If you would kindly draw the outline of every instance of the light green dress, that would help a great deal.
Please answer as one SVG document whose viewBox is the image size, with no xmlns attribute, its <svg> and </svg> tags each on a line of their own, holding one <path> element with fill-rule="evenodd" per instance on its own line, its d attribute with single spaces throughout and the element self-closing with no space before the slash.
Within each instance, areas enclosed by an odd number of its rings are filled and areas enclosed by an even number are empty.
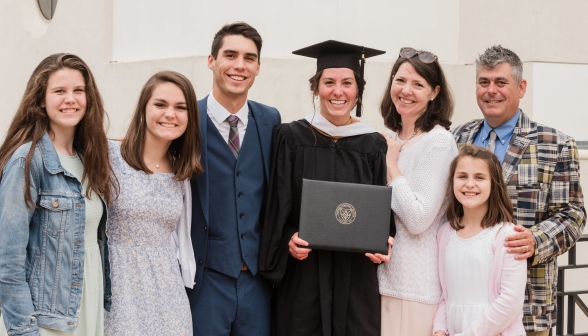
<svg viewBox="0 0 588 336">
<path fill-rule="evenodd" d="M 78 326 L 74 331 L 69 332 L 57 331 L 43 328 L 39 329 L 42 336 L 89 336 L 93 335 L 100 336 L 104 335 L 104 324 L 103 301 L 104 294 L 103 287 L 103 278 L 101 256 L 97 240 L 97 232 L 100 220 L 104 211 L 102 201 L 93 191 L 90 199 L 85 198 L 86 208 L 86 214 L 84 236 L 84 267 L 83 288 L 79 315 Z M 59 158 L 63 167 L 81 182 L 83 171 L 83 165 L 78 155 L 70 156 L 58 153 Z M 85 195 L 87 185 L 87 180 L 82 188 Z"/>
<path fill-rule="evenodd" d="M 84 269 L 83 286 L 78 324 L 77 328 L 73 331 L 69 332 L 40 328 L 40 336 L 100 336 L 104 335 L 104 323 L 103 300 L 104 295 L 103 286 L 103 278 L 101 257 L 99 247 L 97 241 L 97 232 L 100 220 L 104 211 L 101 199 L 93 191 L 90 199 L 85 198 L 86 212 L 84 236 Z M 83 172 L 83 164 L 78 155 L 70 156 L 58 153 L 58 156 L 63 167 L 81 181 Z M 3 321 L 0 318 L 0 336 L 7 335 Z M 85 195 L 87 185 L 87 181 L 82 188 Z"/>
</svg>

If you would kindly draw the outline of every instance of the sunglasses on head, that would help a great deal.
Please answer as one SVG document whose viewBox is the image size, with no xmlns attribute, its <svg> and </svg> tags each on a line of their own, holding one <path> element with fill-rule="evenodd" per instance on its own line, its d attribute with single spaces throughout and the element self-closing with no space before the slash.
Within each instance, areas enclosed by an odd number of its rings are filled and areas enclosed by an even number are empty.
<svg viewBox="0 0 588 336">
<path fill-rule="evenodd" d="M 426 64 L 429 64 L 434 62 L 437 60 L 437 56 L 434 54 L 430 52 L 426 51 L 419 51 L 413 48 L 407 47 L 405 47 L 400 49 L 399 55 L 400 57 L 408 59 L 416 55 L 418 55 L 420 61 Z"/>
</svg>

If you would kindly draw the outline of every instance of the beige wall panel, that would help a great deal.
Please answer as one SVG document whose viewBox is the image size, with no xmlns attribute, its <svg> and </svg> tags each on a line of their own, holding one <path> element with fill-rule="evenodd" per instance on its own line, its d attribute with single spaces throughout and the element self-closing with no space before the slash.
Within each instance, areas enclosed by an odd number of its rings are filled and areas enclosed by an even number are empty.
<svg viewBox="0 0 588 336">
<path fill-rule="evenodd" d="M 500 44 L 514 51 L 526 62 L 530 61 L 576 63 L 588 63 L 588 38 L 585 33 L 588 29 L 588 21 L 584 19 L 588 11 L 588 2 L 581 0 L 562 1 L 544 0 L 521 0 L 517 1 L 501 0 L 489 2 L 485 0 L 460 1 L 459 62 L 470 63 L 489 46 L 496 44 Z"/>
<path fill-rule="evenodd" d="M 443 62 L 457 62 L 458 33 L 459 29 L 459 0 L 451 0 L 442 2 L 425 0 L 410 1 L 392 0 L 374 0 L 367 2 L 352 0 L 326 0 L 322 1 L 304 0 L 285 2 L 269 0 L 255 0 L 244 2 L 222 0 L 213 2 L 198 0 L 193 1 L 179 0 L 160 1 L 156 0 L 113 0 L 113 61 L 127 61 L 207 55 L 215 32 L 224 24 L 240 20 L 245 21 L 256 27 L 265 41 L 261 57 L 293 57 L 290 51 L 329 39 L 336 39 L 386 50 L 388 54 L 377 58 L 386 59 L 395 59 L 401 46 L 410 46 L 435 52 Z"/>
<path fill-rule="evenodd" d="M 534 33 L 526 38 L 533 38 L 533 60 L 543 62 L 566 63 L 588 63 L 588 20 L 585 19 L 588 12 L 588 1 L 582 0 L 568 0 L 564 1 L 542 0 L 529 2 L 532 7 L 528 10 L 534 14 Z"/>
<path fill-rule="evenodd" d="M 294 60 L 280 59 L 266 59 L 262 60 L 261 70 L 252 88 L 249 92 L 249 99 L 257 101 L 264 104 L 278 108 L 282 117 L 282 122 L 288 122 L 300 119 L 312 113 L 313 112 L 312 95 L 310 91 L 308 79 L 313 76 L 316 70 L 316 61 L 309 59 L 298 59 Z M 212 87 L 212 80 L 207 83 L 208 93 Z M 317 100 L 316 107 L 320 106 Z"/>
<path fill-rule="evenodd" d="M 459 62 L 470 64 L 489 46 L 500 44 L 515 51 L 523 61 L 532 60 L 534 28 L 533 0 L 520 0 L 516 1 L 504 0 L 487 1 L 483 0 L 460 1 Z"/>
<path fill-rule="evenodd" d="M 181 73 L 187 77 L 192 81 L 193 85 L 202 81 L 194 81 L 194 69 L 196 64 L 205 68 L 204 57 L 196 58 L 186 58 L 166 59 L 153 61 L 120 63 L 110 63 L 105 66 L 105 85 L 101 88 L 106 100 L 106 108 L 110 121 L 110 125 L 108 133 L 109 137 L 118 138 L 123 137 L 129 124 L 135 109 L 140 92 L 147 80 L 154 74 L 159 71 L 166 70 L 172 70 Z M 202 94 L 197 96 L 199 99 Z"/>
<path fill-rule="evenodd" d="M 476 102 L 475 89 L 475 68 L 471 65 L 443 64 L 442 66 L 452 92 L 455 102 L 455 106 L 451 128 L 454 128 L 472 119 L 477 119 L 482 117 L 481 113 Z"/>
<path fill-rule="evenodd" d="M 535 120 L 555 128 L 581 141 L 588 141 L 588 118 L 586 96 L 588 89 L 588 82 L 584 79 L 588 78 L 588 64 L 565 64 L 543 63 L 533 63 L 534 81 L 533 100 Z"/>
<path fill-rule="evenodd" d="M 391 0 L 374 0 L 370 1 L 344 0 L 338 0 L 338 37 L 344 41 L 386 50 L 388 54 L 377 57 L 395 61 L 401 47 L 411 47 L 421 50 L 428 50 L 438 55 L 440 61 L 444 63 L 454 63 L 458 62 L 459 10 L 459 1 L 455 0 L 445 1 L 437 1 L 417 0 L 413 1 Z"/>
</svg>

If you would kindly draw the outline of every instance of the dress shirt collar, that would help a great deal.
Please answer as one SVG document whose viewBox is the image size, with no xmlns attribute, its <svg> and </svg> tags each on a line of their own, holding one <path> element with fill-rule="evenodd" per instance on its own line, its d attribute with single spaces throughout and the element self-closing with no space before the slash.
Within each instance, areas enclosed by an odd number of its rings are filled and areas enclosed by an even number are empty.
<svg viewBox="0 0 588 336">
<path fill-rule="evenodd" d="M 520 108 L 512 118 L 502 125 L 494 129 L 488 124 L 486 120 L 484 120 L 480 133 L 481 138 L 484 142 L 488 140 L 490 131 L 494 130 L 497 136 L 497 140 L 498 140 L 502 143 L 511 136 L 515 128 L 521 112 Z"/>
<path fill-rule="evenodd" d="M 211 92 L 207 99 L 207 107 L 209 114 L 216 122 L 218 124 L 225 122 L 227 118 L 232 114 L 216 100 Z M 243 124 L 246 128 L 248 122 L 248 118 L 249 110 L 247 101 L 236 114 L 235 114 Z"/>
</svg>

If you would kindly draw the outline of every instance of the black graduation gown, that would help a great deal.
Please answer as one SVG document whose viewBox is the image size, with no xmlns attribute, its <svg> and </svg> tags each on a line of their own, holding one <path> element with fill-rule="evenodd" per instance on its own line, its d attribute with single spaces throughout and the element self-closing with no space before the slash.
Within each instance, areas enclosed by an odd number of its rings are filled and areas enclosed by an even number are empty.
<svg viewBox="0 0 588 336">
<path fill-rule="evenodd" d="M 386 185 L 386 165 L 385 160 L 387 145 L 384 138 L 378 132 L 342 138 L 336 142 L 313 129 L 306 119 L 276 126 L 273 135 L 273 160 L 267 205 L 262 232 L 260 255 L 260 272 L 275 285 L 272 319 L 273 334 L 281 336 L 298 335 L 311 336 L 380 335 L 380 301 L 377 277 L 377 266 L 363 254 L 320 250 L 312 250 L 307 259 L 300 261 L 288 255 L 288 243 L 293 234 L 298 231 L 302 178 L 318 180 L 379 185 Z M 391 234 L 395 229 L 392 221 Z"/>
</svg>

